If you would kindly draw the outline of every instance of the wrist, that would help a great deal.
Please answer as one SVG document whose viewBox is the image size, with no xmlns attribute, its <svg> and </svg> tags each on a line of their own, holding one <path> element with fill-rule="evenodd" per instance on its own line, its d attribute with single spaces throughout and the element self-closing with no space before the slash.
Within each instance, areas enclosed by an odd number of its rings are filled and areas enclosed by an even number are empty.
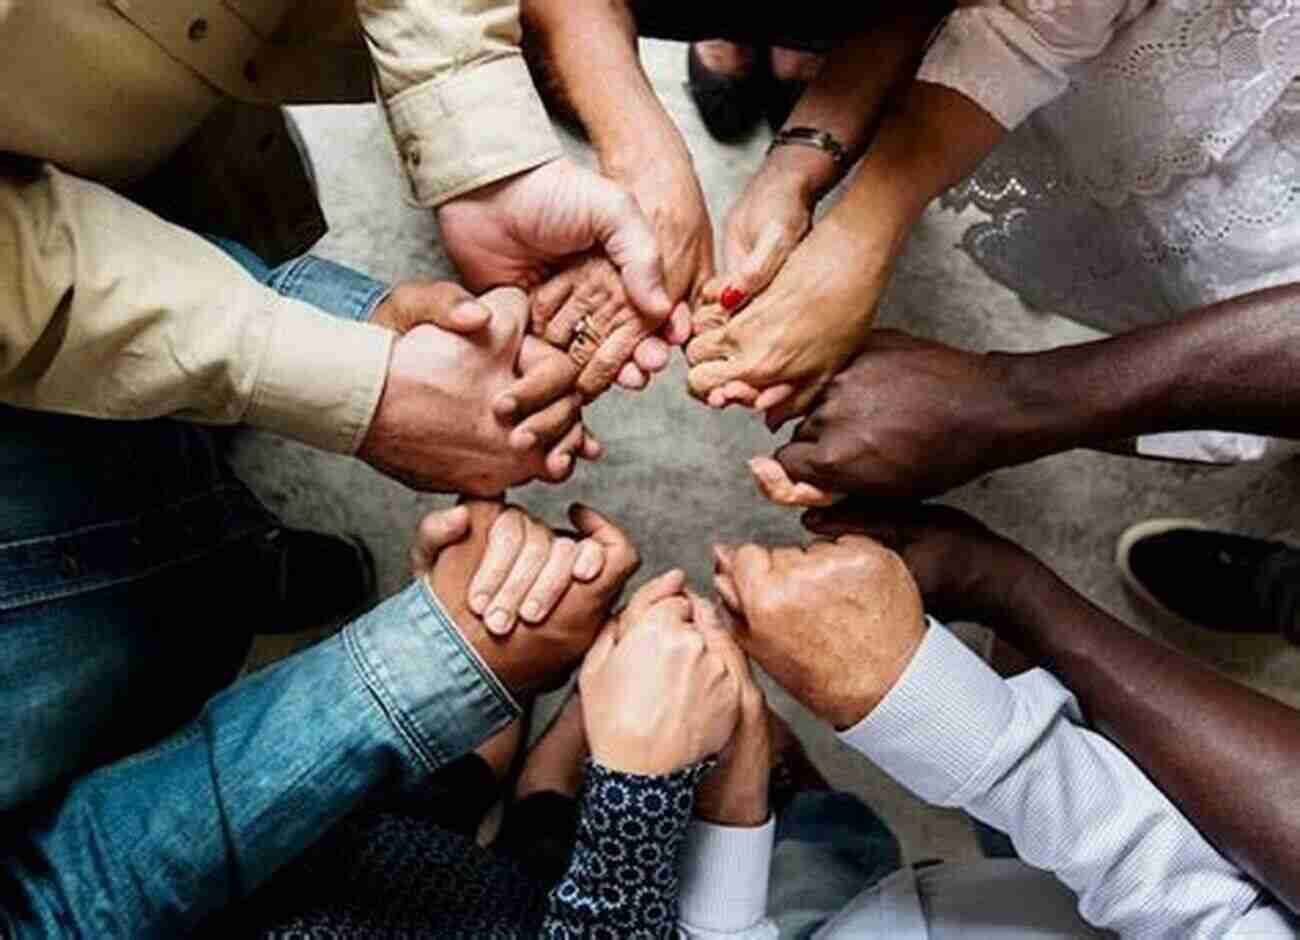
<svg viewBox="0 0 1300 940">
<path fill-rule="evenodd" d="M 651 173 L 662 174 L 668 171 L 694 176 L 694 161 L 687 144 L 679 131 L 656 105 L 655 112 L 644 114 L 641 120 L 600 133 L 592 132 L 592 141 L 603 174 L 626 185 Z"/>
<path fill-rule="evenodd" d="M 766 823 L 771 816 L 766 780 L 763 787 L 735 788 L 726 788 L 725 792 L 716 794 L 710 791 L 707 779 L 697 794 L 695 816 L 702 821 L 715 825 L 739 828 L 755 828 Z"/>
<path fill-rule="evenodd" d="M 770 183 L 777 188 L 795 193 L 802 203 L 811 210 L 840 178 L 840 168 L 830 153 L 815 148 L 795 145 L 777 146 L 769 152 L 755 177 Z"/>
<path fill-rule="evenodd" d="M 828 696 L 825 707 L 818 710 L 819 714 L 833 726 L 836 731 L 844 731 L 860 723 L 880 705 L 902 678 L 921 646 L 929 627 L 928 621 L 922 616 L 920 622 L 902 638 L 894 650 L 880 649 L 879 659 L 868 668 L 861 671 L 861 680 L 842 693 Z"/>
</svg>

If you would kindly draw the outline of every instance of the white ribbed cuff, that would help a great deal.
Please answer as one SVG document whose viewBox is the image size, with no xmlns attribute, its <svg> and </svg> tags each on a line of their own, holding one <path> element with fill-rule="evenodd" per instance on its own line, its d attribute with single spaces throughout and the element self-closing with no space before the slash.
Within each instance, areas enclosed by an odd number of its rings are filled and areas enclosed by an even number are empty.
<svg viewBox="0 0 1300 940">
<path fill-rule="evenodd" d="M 947 805 L 978 772 L 996 750 L 996 743 L 1013 716 L 1015 700 L 1011 687 L 948 630 L 932 618 L 924 640 L 898 682 L 879 705 L 858 724 L 840 734 L 840 740 L 861 753 L 918 797 L 932 804 Z"/>
<path fill-rule="evenodd" d="M 766 916 L 769 876 L 775 833 L 774 819 L 759 827 L 741 828 L 716 825 L 696 819 L 692 822 L 687 835 L 679 899 L 679 919 L 688 927 L 704 931 L 732 933 L 750 929 Z"/>
<path fill-rule="evenodd" d="M 368 430 L 384 388 L 395 334 L 378 326 L 333 317 L 305 303 L 288 298 L 276 298 L 270 313 L 270 330 L 244 423 L 329 451 L 354 455 Z"/>
</svg>

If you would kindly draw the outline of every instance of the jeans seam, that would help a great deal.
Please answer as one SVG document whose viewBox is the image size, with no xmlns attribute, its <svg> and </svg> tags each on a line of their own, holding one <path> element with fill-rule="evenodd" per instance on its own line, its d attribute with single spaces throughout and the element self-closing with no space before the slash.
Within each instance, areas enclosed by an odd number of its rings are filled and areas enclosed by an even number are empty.
<svg viewBox="0 0 1300 940">
<path fill-rule="evenodd" d="M 134 582 L 194 561 L 220 548 L 224 548 L 255 535 L 260 526 L 246 519 L 237 529 L 223 531 L 221 537 L 205 546 L 125 574 L 82 578 L 62 585 L 17 592 L 7 597 L 0 595 L 0 613 Z M 96 534 L 137 527 L 146 519 L 176 512 L 203 501 L 243 494 L 242 488 L 227 484 L 219 484 L 206 491 L 178 500 L 156 509 L 123 519 L 86 526 L 64 532 L 0 544 L 0 558 L 9 550 L 75 541 Z M 263 522 L 267 528 L 273 527 L 274 523 L 268 516 Z"/>
<path fill-rule="evenodd" d="M 340 634 L 347 654 L 383 715 L 395 729 L 415 755 L 418 761 L 432 774 L 442 765 L 438 754 L 431 753 L 411 727 L 411 723 L 375 670 L 371 668 L 367 658 L 350 626 Z"/>
</svg>

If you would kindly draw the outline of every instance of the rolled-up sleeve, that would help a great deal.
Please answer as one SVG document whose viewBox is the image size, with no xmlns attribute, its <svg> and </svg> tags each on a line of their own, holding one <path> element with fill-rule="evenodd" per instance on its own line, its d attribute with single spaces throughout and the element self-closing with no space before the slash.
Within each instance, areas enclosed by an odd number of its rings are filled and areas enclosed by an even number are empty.
<svg viewBox="0 0 1300 940">
<path fill-rule="evenodd" d="M 1110 44 L 1118 28 L 1150 5 L 1150 0 L 991 0 L 959 6 L 948 18 L 925 57 L 917 79 L 951 88 L 971 99 L 1007 129 L 1016 127 L 1035 111 L 1064 93 L 1069 84 L 1069 69 L 1096 57 Z"/>
<path fill-rule="evenodd" d="M 339 319 L 266 288 L 206 240 L 164 221 L 104 187 L 48 167 L 32 181 L 0 180 L 0 262 L 6 273 L 0 292 L 0 401 L 20 407 L 112 419 L 141 419 L 168 416 L 215 424 L 247 423 L 331 451 L 353 454 L 359 446 L 376 410 L 386 376 L 394 335 L 376 326 Z"/>
<path fill-rule="evenodd" d="M 520 52 L 519 4 L 514 0 L 358 0 L 358 8 L 375 66 L 378 89 L 413 198 L 422 205 L 435 206 L 470 191 L 559 157 L 561 148 Z"/>
</svg>

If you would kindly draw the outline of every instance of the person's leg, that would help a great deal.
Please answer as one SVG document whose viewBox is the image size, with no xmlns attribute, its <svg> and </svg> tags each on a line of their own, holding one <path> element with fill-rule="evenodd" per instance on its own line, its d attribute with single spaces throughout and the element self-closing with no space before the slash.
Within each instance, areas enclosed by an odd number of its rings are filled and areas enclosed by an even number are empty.
<svg viewBox="0 0 1300 940">
<path fill-rule="evenodd" d="M 882 819 L 854 795 L 835 791 L 815 791 L 797 794 L 777 817 L 777 830 L 770 877 L 769 910 L 783 938 L 810 937 L 818 927 L 867 888 L 898 869 L 902 862 L 899 843 Z"/>
<path fill-rule="evenodd" d="M 583 725 L 580 698 L 573 694 L 528 754 L 516 786 L 515 801 L 508 807 L 501 831 L 493 846 L 494 850 L 517 861 L 547 890 L 563 876 L 568 867 L 575 843 L 584 765 L 588 753 Z"/>
</svg>

